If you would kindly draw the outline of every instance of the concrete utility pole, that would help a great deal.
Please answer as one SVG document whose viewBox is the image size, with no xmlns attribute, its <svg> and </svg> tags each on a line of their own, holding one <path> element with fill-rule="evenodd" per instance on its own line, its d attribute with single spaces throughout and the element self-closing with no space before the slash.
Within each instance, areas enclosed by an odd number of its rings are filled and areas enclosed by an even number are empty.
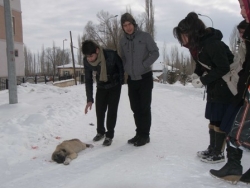
<svg viewBox="0 0 250 188">
<path fill-rule="evenodd" d="M 75 66 L 74 55 L 73 48 L 72 35 L 70 30 L 71 47 L 72 58 L 73 64 L 73 69 L 74 75 L 75 85 L 77 85 L 76 75 L 75 70 Z"/>
<path fill-rule="evenodd" d="M 18 103 L 17 92 L 16 70 L 15 64 L 14 45 L 13 35 L 12 18 L 10 2 L 10 0 L 4 0 L 4 8 L 5 22 L 6 40 L 7 49 L 6 50 L 8 65 L 8 77 L 9 95 L 9 104 L 14 104 Z"/>
</svg>

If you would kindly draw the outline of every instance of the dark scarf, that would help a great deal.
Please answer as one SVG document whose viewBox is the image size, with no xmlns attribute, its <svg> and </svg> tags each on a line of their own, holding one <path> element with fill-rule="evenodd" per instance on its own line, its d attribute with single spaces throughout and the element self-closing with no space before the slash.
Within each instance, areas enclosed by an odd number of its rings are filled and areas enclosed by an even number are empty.
<svg viewBox="0 0 250 188">
<path fill-rule="evenodd" d="M 182 45 L 187 48 L 188 48 L 194 60 L 197 60 L 198 58 L 198 54 L 199 50 L 196 48 L 193 49 L 191 48 L 190 47 L 187 43 L 186 45 Z"/>
</svg>

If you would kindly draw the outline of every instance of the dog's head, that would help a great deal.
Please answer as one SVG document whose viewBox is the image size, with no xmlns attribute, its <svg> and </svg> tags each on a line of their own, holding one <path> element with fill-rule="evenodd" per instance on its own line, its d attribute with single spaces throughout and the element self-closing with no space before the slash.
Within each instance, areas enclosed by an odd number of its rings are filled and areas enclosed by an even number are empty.
<svg viewBox="0 0 250 188">
<path fill-rule="evenodd" d="M 63 163 L 65 160 L 67 153 L 65 149 L 61 149 L 63 150 L 60 150 L 56 152 L 53 153 L 52 158 L 52 159 L 58 163 Z"/>
</svg>

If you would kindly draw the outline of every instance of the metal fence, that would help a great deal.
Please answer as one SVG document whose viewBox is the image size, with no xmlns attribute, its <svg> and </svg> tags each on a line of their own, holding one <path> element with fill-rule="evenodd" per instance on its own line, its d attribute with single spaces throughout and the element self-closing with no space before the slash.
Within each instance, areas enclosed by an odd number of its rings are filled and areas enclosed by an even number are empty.
<svg viewBox="0 0 250 188">
<path fill-rule="evenodd" d="M 8 81 L 9 80 L 0 78 L 0 90 L 6 90 L 4 89 L 8 88 Z"/>
<path fill-rule="evenodd" d="M 21 85 L 23 83 L 27 83 L 27 82 L 35 84 L 40 83 L 46 83 L 50 81 L 57 81 L 60 79 L 56 76 L 30 76 L 28 77 L 18 77 L 17 80 L 17 85 Z M 6 78 L 0 78 L 0 90 L 4 90 L 9 88 L 8 85 L 8 79 Z"/>
<path fill-rule="evenodd" d="M 37 76 L 22 77 L 18 77 L 17 80 L 17 85 L 21 85 L 23 83 L 33 83 L 31 84 L 43 83 L 52 82 L 64 80 L 73 78 L 74 77 L 70 75 L 62 77 L 56 76 L 39 76 L 35 75 Z M 0 78 L 0 91 L 3 90 L 8 89 L 8 79 L 6 78 Z M 84 77 L 84 75 L 80 75 L 79 80 L 80 83 L 84 83 L 85 82 Z"/>
</svg>

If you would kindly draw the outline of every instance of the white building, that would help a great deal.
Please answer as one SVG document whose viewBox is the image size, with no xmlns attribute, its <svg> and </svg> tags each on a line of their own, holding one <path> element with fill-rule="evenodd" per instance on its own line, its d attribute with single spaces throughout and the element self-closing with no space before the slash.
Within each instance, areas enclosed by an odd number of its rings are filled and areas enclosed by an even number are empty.
<svg viewBox="0 0 250 188">
<path fill-rule="evenodd" d="M 10 3 L 12 11 L 12 19 L 14 38 L 14 45 L 15 55 L 16 71 L 16 75 L 19 76 L 24 76 L 25 74 L 25 63 L 23 45 L 23 35 L 21 9 L 21 4 L 20 0 L 10 0 Z M 4 5 L 3 0 L 0 0 L 0 77 L 8 77 L 8 70 L 7 61 L 6 50 L 7 46 L 6 45 L 5 24 L 4 13 Z"/>
</svg>

